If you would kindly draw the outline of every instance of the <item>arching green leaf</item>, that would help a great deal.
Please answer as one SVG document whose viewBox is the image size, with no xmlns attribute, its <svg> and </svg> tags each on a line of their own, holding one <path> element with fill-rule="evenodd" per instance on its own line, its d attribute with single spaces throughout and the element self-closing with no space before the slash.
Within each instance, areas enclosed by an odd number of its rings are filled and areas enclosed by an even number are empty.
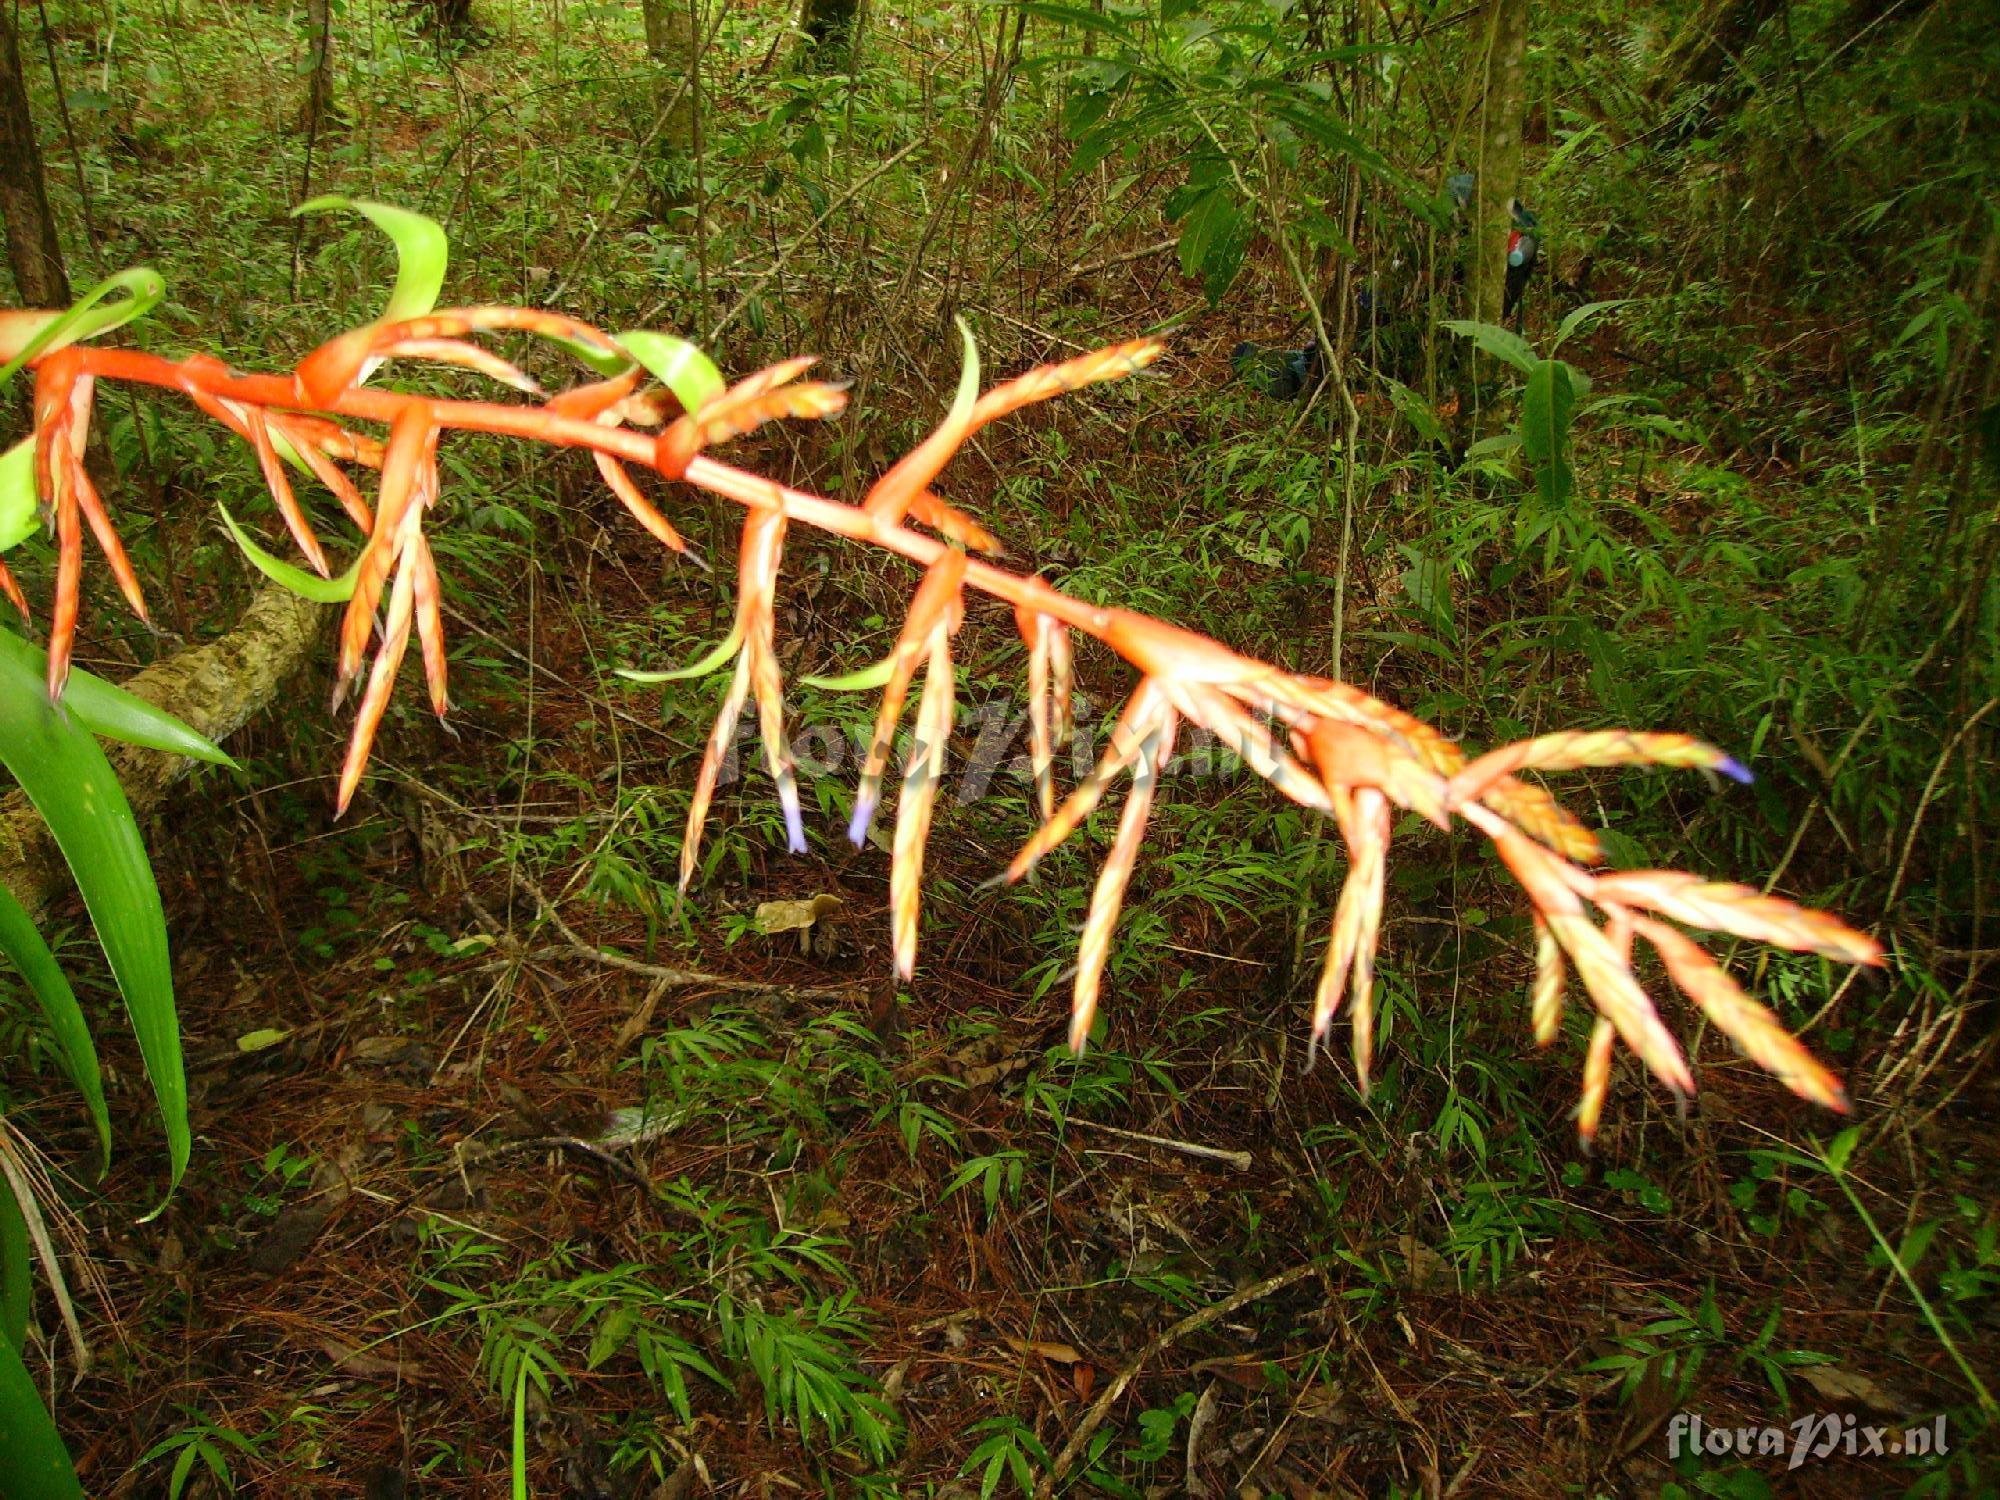
<svg viewBox="0 0 2000 1500">
<path fill-rule="evenodd" d="M 943 425 L 947 427 L 961 427 L 969 420 L 978 397 L 981 372 L 977 345 L 970 328 L 962 317 L 954 315 L 954 322 L 962 338 L 962 369 L 953 404 Z"/>
<path fill-rule="evenodd" d="M 617 675 L 635 683 L 650 684 L 691 679 L 708 675 L 727 665 L 735 655 L 742 641 L 742 631 L 739 625 L 715 648 L 691 665 L 675 670 L 647 672 L 628 669 L 617 669 Z"/>
<path fill-rule="evenodd" d="M 690 342 L 668 334 L 639 330 L 618 335 L 617 341 L 652 375 L 671 391 L 686 411 L 693 413 L 726 389 L 726 382 L 720 371 L 704 352 Z"/>
<path fill-rule="evenodd" d="M 96 735 L 236 769 L 236 763 L 217 745 L 173 715 L 130 692 L 80 668 L 73 668 L 64 695 L 64 707 Z M 8 631 L 0 628 L 0 651 L 12 653 L 35 675 L 46 678 L 46 652 Z"/>
<path fill-rule="evenodd" d="M 250 563 L 266 576 L 300 597 L 316 603 L 341 603 L 351 598 L 358 575 L 360 560 L 359 554 L 347 571 L 331 579 L 324 579 L 279 559 L 258 545 L 236 521 L 226 507 L 218 502 L 217 507 L 231 535 Z"/>
<path fill-rule="evenodd" d="M 1526 341 L 1512 331 L 1496 325 L 1467 320 L 1447 320 L 1441 325 L 1450 331 L 1471 339 L 1482 351 L 1513 366 L 1524 374 L 1530 372 L 1537 362 L 1537 356 Z"/>
<path fill-rule="evenodd" d="M 47 824 L 77 882 L 129 1014 L 156 1098 L 168 1142 L 172 1183 L 177 1184 L 187 1164 L 191 1146 L 185 1078 L 163 912 L 144 844 L 123 790 L 95 738 L 74 715 L 48 701 L 43 678 L 19 653 L 0 649 L 0 758 Z"/>
<path fill-rule="evenodd" d="M 448 262 L 449 244 L 443 228 L 427 216 L 385 204 L 325 194 L 295 207 L 293 215 L 336 210 L 355 211 L 368 219 L 392 239 L 398 255 L 398 274 L 380 320 L 384 322 L 398 322 L 426 315 L 436 306 Z"/>
<path fill-rule="evenodd" d="M 48 323 L 6 364 L 0 367 L 0 389 L 32 358 L 116 328 L 148 313 L 164 296 L 164 280 L 148 266 L 124 270 L 99 282 L 65 312 L 48 314 Z M 116 290 L 128 293 L 124 299 L 103 308 L 97 305 Z"/>
<path fill-rule="evenodd" d="M 100 1067 L 86 1018 L 64 973 L 31 917 L 5 885 L 0 885 L 0 951 L 10 959 L 40 1006 L 65 1071 L 83 1097 L 100 1141 L 100 1174 L 110 1157 L 110 1129 Z"/>
<path fill-rule="evenodd" d="M 893 654 L 876 663 L 843 676 L 802 676 L 799 680 L 802 684 L 827 691 L 848 692 L 878 689 L 887 684 L 893 671 L 895 658 Z"/>
<path fill-rule="evenodd" d="M 1587 303 L 1576 308 L 1564 318 L 1550 347 L 1552 352 L 1587 324 L 1608 311 L 1628 304 L 1637 299 L 1621 298 Z"/>
<path fill-rule="evenodd" d="M 34 533 L 39 523 L 39 509 L 34 470 L 34 438 L 30 435 L 0 455 L 0 552 L 11 550 Z"/>
</svg>

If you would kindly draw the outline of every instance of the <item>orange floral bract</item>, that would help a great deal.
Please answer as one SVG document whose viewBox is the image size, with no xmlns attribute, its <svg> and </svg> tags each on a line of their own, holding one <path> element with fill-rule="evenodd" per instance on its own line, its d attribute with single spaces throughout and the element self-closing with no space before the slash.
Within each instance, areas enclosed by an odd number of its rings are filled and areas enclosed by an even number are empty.
<svg viewBox="0 0 2000 1500">
<path fill-rule="evenodd" d="M 49 693 L 63 692 L 78 619 L 84 524 L 88 524 L 130 607 L 143 615 L 144 599 L 118 533 L 81 462 L 97 380 L 118 379 L 180 392 L 250 444 L 294 544 L 323 575 L 328 563 L 285 465 L 293 459 L 331 492 L 360 536 L 353 588 L 340 627 L 336 696 L 361 674 L 386 591 L 388 603 L 337 783 L 340 810 L 356 795 L 414 628 L 434 710 L 448 708 L 441 583 L 426 527 L 438 514 L 440 436 L 469 430 L 586 449 L 618 501 L 662 546 L 684 553 L 684 539 L 632 478 L 634 464 L 745 505 L 733 633 L 707 665 L 735 661 L 697 774 L 681 853 L 680 886 L 693 883 L 704 828 L 739 717 L 754 694 L 765 763 L 776 784 L 790 848 L 804 850 L 807 837 L 786 735 L 775 604 L 787 530 L 793 521 L 893 553 L 925 570 L 896 644 L 848 833 L 865 842 L 906 696 L 919 668 L 926 673 L 897 812 L 890 881 L 894 966 L 904 980 L 914 976 L 924 860 L 953 725 L 953 643 L 970 589 L 1011 604 L 1026 647 L 1031 771 L 1040 824 L 1004 872 L 1015 880 L 1076 831 L 1125 771 L 1134 779 L 1103 862 L 1080 940 L 1069 1040 L 1081 1049 L 1099 1012 L 1118 922 L 1182 720 L 1214 733 L 1247 768 L 1301 807 L 1333 816 L 1349 855 L 1310 1020 L 1316 1049 L 1345 1003 L 1361 1087 L 1372 1072 L 1374 980 L 1391 835 L 1399 808 L 1445 829 L 1463 821 L 1491 840 L 1525 894 L 1534 925 L 1531 1027 L 1544 1046 L 1562 1034 L 1564 984 L 1573 970 L 1592 1009 L 1577 1122 L 1586 1143 L 1598 1130 L 1620 1044 L 1677 1095 L 1694 1090 L 1693 1072 L 1633 968 L 1634 939 L 1650 944 L 1677 988 L 1751 1059 L 1803 1097 L 1837 1110 L 1847 1105 L 1840 1083 L 1676 923 L 1867 965 L 1882 963 L 1880 944 L 1831 917 L 1745 886 L 1675 871 L 1594 872 L 1599 840 L 1534 777 L 1578 768 L 1652 765 L 1701 769 L 1742 780 L 1749 773 L 1717 748 L 1683 734 L 1610 728 L 1546 734 L 1471 757 L 1439 730 L 1350 684 L 1282 669 L 1164 620 L 1084 601 L 967 555 L 999 550 L 992 532 L 930 490 L 969 435 L 1020 407 L 1146 368 L 1164 347 L 1144 338 L 1033 369 L 980 394 L 970 334 L 957 398 L 936 430 L 879 478 L 861 505 L 844 505 L 718 462 L 707 451 L 772 420 L 826 418 L 845 407 L 844 387 L 801 379 L 812 360 L 785 359 L 664 422 L 679 401 L 645 379 L 613 337 L 559 313 L 477 306 L 355 329 L 316 348 L 287 376 L 240 374 L 204 355 L 178 360 L 75 343 L 36 358 L 34 477 L 58 544 L 49 625 Z M 1054 774 L 1072 730 L 1072 631 L 1100 640 L 1138 675 L 1094 771 L 1062 798 Z M 536 381 L 471 338 L 497 332 L 534 333 L 621 373 L 544 396 Z M 451 402 L 362 384 L 383 359 L 438 363 L 488 378 L 515 400 Z M 0 352 L 31 337 L 49 315 L 0 312 Z M 344 465 L 379 469 L 372 506 Z M 0 590 L 29 612 L 16 580 L 0 565 Z"/>
</svg>

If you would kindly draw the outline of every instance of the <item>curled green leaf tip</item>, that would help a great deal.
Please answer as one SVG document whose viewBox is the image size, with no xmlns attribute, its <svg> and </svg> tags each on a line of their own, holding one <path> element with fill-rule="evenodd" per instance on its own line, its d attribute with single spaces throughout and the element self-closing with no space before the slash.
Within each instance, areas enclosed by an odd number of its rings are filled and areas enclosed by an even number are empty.
<svg viewBox="0 0 2000 1500">
<path fill-rule="evenodd" d="M 728 663 L 735 655 L 742 641 L 742 630 L 739 626 L 711 651 L 689 666 L 674 670 L 649 672 L 618 668 L 616 674 L 634 683 L 650 684 L 691 679 L 709 675 Z"/>
<path fill-rule="evenodd" d="M 225 506 L 218 502 L 217 507 L 230 534 L 248 560 L 258 571 L 295 594 L 312 602 L 326 604 L 346 602 L 352 596 L 358 576 L 360 557 L 342 574 L 330 579 L 324 579 L 277 558 L 257 544 L 239 524 Z"/>
</svg>

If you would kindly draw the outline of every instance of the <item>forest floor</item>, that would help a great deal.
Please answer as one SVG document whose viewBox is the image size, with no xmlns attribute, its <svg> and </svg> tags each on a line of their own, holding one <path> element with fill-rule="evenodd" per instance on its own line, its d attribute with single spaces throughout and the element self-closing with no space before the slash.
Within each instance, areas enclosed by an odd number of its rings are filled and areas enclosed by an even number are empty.
<svg viewBox="0 0 2000 1500">
<path fill-rule="evenodd" d="M 198 1162 L 163 1216 L 141 1225 L 149 1154 L 129 1149 L 92 1226 L 113 1244 L 97 1365 L 65 1403 L 93 1494 L 153 1494 L 166 1464 L 134 1465 L 153 1445 L 207 1441 L 251 1494 L 490 1495 L 507 1483 L 513 1350 L 547 1351 L 522 1402 L 537 1493 L 595 1497 L 867 1490 L 976 1495 L 991 1462 L 1006 1488 L 1093 1432 L 1067 1468 L 1103 1494 L 1651 1496 L 1673 1481 L 1667 1423 L 1688 1410 L 1715 1426 L 1789 1426 L 1803 1410 L 1916 1411 L 1950 1389 L 1941 1354 L 1909 1331 L 1859 1228 L 1782 1165 L 1762 1202 L 1787 1228 L 1753 1234 L 1742 1163 L 1800 1111 L 1753 1069 L 1709 1048 L 1699 1107 L 1681 1120 L 1635 1078 L 1619 1084 L 1597 1157 L 1529 1150 L 1542 1175 L 1458 1176 L 1451 1131 L 1560 1138 L 1570 1073 L 1531 1056 L 1518 1025 L 1528 966 L 1503 951 L 1469 966 L 1450 922 L 1392 902 L 1386 944 L 1426 1006 L 1450 1005 L 1462 1058 L 1422 1058 L 1433 1072 L 1517 1057 L 1520 1120 L 1476 1113 L 1406 1136 L 1357 1093 L 1342 1057 L 1307 1071 L 1289 924 L 1223 920 L 1218 906 L 1170 906 L 1157 962 L 1109 998 L 1110 1044 L 1076 1063 L 1063 1051 L 1064 988 L 1026 989 L 1047 940 L 1011 893 L 981 888 L 1023 812 L 1020 787 L 941 817 L 917 983 L 889 981 L 886 854 L 828 838 L 797 859 L 767 845 L 763 777 L 724 791 L 723 869 L 696 898 L 699 920 L 617 899 L 614 822 L 653 814 L 608 790 L 684 784 L 704 730 L 604 678 L 601 640 L 644 627 L 659 556 L 567 470 L 577 529 L 526 599 L 461 619 L 460 739 L 409 720 L 386 741 L 378 787 L 342 825 L 328 823 L 317 769 L 335 763 L 331 727 L 288 721 L 253 732 L 252 780 L 239 790 L 213 778 L 171 820 L 159 848 L 192 1071 Z M 883 579 L 802 537 L 797 634 L 845 640 L 885 595 Z M 728 1383 L 688 1370 L 685 1421 L 606 1326 L 620 1318 L 677 1328 Z M 711 1330 L 745 1304 L 782 1320 L 824 1387 L 727 1358 Z M 1885 1459 L 1838 1451 L 1729 1494 L 1880 1495 Z M 1993 1079 L 1938 1119 L 1971 1181 L 2000 1170 Z M 756 931 L 759 903 L 838 898 L 806 933 Z M 868 1455 L 864 1376 L 907 1435 L 891 1457 Z M 965 654 L 978 681 L 1009 627 L 976 610 Z M 1221 814 L 1254 790 L 1223 781 L 1186 789 Z M 1789 1263 L 1805 1245 L 1815 1267 L 1806 1298 Z M 671 826 L 646 879 L 670 880 Z M 1590 1362 L 1638 1353 L 1631 1379 Z M 539 760 L 525 781 L 511 757 L 532 741 Z"/>
<path fill-rule="evenodd" d="M 1489 859 L 1419 832 L 1387 908 L 1380 1078 L 1364 1098 L 1341 1051 L 1308 1067 L 1304 1012 L 1341 868 L 1333 843 L 1238 775 L 1170 785 L 1111 965 L 1104 1046 L 1069 1057 L 1065 973 L 1093 872 L 1085 850 L 1063 849 L 1021 889 L 986 884 L 1033 823 L 1019 777 L 938 812 L 916 982 L 890 979 L 886 851 L 842 840 L 854 759 L 806 777 L 812 852 L 787 857 L 763 775 L 724 788 L 693 897 L 672 895 L 683 813 L 717 684 L 636 691 L 610 668 L 678 665 L 727 632 L 731 517 L 686 508 L 716 576 L 662 558 L 572 455 L 451 470 L 440 552 L 452 611 L 454 735 L 399 702 L 354 811 L 329 817 L 342 727 L 323 714 L 324 661 L 281 713 L 231 741 L 248 777 L 201 772 L 154 834 L 193 1091 L 195 1165 L 163 1212 L 156 1123 L 137 1112 L 139 1059 L 105 1001 L 98 1043 L 125 1086 L 110 1181 L 73 1194 L 101 1280 L 78 1298 L 95 1362 L 55 1406 L 91 1495 L 164 1495 L 175 1456 L 196 1452 L 192 1493 L 442 1498 L 504 1494 L 518 1430 L 536 1494 L 586 1500 L 888 1492 L 962 1497 L 1030 1491 L 1055 1463 L 1075 1493 L 1313 1497 L 1872 1496 L 1901 1493 L 1924 1472 L 1848 1434 L 1968 1410 L 1959 1377 L 1832 1181 L 1798 1154 L 1836 1128 L 1710 1035 L 1690 1044 L 1702 1093 L 1688 1110 L 1621 1068 L 1594 1156 L 1571 1133 L 1576 1037 L 1544 1056 L 1528 1040 L 1526 927 Z M 1325 412 L 1256 402 L 1228 383 L 1233 340 L 1295 334 L 1283 269 L 1262 245 L 1223 306 L 1184 320 L 1158 388 L 1038 409 L 960 458 L 947 493 L 1000 530 L 1011 562 L 1317 670 L 1376 630 L 1365 686 L 1414 710 L 1465 705 L 1472 670 L 1408 645 L 1423 486 L 1389 453 L 1367 481 L 1350 558 L 1329 512 Z M 594 193 L 611 306 L 633 305 L 657 226 L 590 174 L 587 103 L 562 132 L 522 111 L 478 136 L 428 78 L 401 120 L 358 119 L 333 154 L 442 196 L 487 239 L 453 274 L 492 298 L 536 272 L 507 193 Z M 97 206 L 120 249 L 250 266 L 294 183 L 262 153 L 281 99 L 235 143 L 159 157 Z M 1910 1205 L 1890 1236 L 1977 1233 L 2000 1175 L 2000 1080 L 1988 1066 L 1907 1125 L 1903 1162 L 1870 1161 L 1872 1201 Z M 778 625 L 788 679 L 879 656 L 912 582 L 902 566 L 795 534 Z M 1042 353 L 1130 335 L 1201 299 L 1141 214 L 1092 244 L 1109 268 L 1047 294 L 1059 332 L 996 313 L 987 374 L 1013 373 L 1006 338 Z M 761 433 L 731 460 L 802 485 L 879 470 L 949 393 L 943 358 L 863 392 L 882 428 Z M 250 464 L 182 448 L 188 604 L 224 617 L 242 572 L 206 516 L 210 470 L 253 492 Z M 184 307 L 246 366 L 300 354 L 260 319 L 285 293 L 278 271 L 251 297 L 227 277 L 183 276 Z M 968 701 L 1011 704 L 1020 661 L 1006 610 L 974 604 L 960 644 Z M 832 261 L 782 309 L 838 360 L 875 294 Z M 1783 1433 L 1785 1453 L 1669 1460 L 1679 1415 Z M 1785 515 L 1796 454 L 1735 451 L 1740 510 Z M 26 1113 L 62 1161 L 88 1155 L 82 1112 L 55 1093 Z M 802 692 L 800 725 L 842 745 L 873 708 Z M 2000 1369 L 1992 1296 L 1952 1323 L 1975 1369 Z M 1613 391 L 1631 369 L 1608 334 L 1568 351 Z M 1814 1413 L 1858 1422 L 1794 1468 L 1790 1445 Z M 1811 362 L 1839 342 L 1769 325 L 1772 361 Z M 1642 489 L 1627 497 L 1673 524 L 1712 495 Z M 1117 666 L 1086 651 L 1080 680 L 1099 705 L 1127 690 Z M 1525 580 L 1460 603 L 1475 625 L 1504 620 Z M 1010 225 L 1029 189 L 996 179 L 978 222 Z M 1256 478 L 1203 466 L 1218 444 L 1255 446 Z M 1699 790 L 1646 804 L 1662 825 L 1694 826 Z M 1298 464 L 1311 502 L 1270 502 L 1258 485 Z M 120 675 L 131 648 L 101 633 L 80 660 Z M 179 40 L 233 60 L 235 18 Z M 538 129 L 571 177 L 525 165 Z M 481 100 L 501 48 L 465 63 Z M 968 728 L 953 762 L 992 753 Z"/>
</svg>

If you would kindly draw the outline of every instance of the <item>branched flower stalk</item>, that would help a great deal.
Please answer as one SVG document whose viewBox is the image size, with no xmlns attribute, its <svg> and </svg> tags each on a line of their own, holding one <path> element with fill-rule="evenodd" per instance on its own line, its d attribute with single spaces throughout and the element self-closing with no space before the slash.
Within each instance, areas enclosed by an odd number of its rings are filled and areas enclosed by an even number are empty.
<svg viewBox="0 0 2000 1500">
<path fill-rule="evenodd" d="M 1633 940 L 1651 944 L 1672 982 L 1748 1056 L 1804 1098 L 1845 1111 L 1841 1083 L 1673 922 L 1859 964 L 1881 964 L 1879 945 L 1830 916 L 1739 886 L 1672 871 L 1592 872 L 1602 855 L 1593 833 L 1524 773 L 1626 765 L 1689 767 L 1749 779 L 1728 755 L 1687 735 L 1619 730 L 1558 733 L 1502 747 L 1472 760 L 1435 728 L 1352 686 L 1263 663 L 1161 619 L 1083 601 L 973 555 L 998 550 L 992 534 L 929 488 L 962 444 L 983 426 L 1026 405 L 1143 369 L 1162 345 L 1141 339 L 1031 371 L 981 394 L 970 338 L 958 396 L 943 423 L 851 506 L 791 488 L 710 457 L 707 450 L 775 418 L 827 418 L 845 405 L 841 386 L 801 379 L 812 361 L 797 358 L 693 398 L 639 348 L 558 313 L 476 306 L 369 324 L 323 344 L 287 375 L 238 373 L 205 356 L 180 360 L 77 343 L 31 351 L 55 315 L 0 312 L 0 362 L 33 352 L 36 490 L 57 542 L 47 690 L 61 697 L 76 626 L 85 523 L 135 612 L 146 611 L 138 581 L 81 461 L 95 381 L 111 379 L 180 391 L 250 444 L 293 542 L 322 579 L 330 566 L 286 472 L 286 456 L 326 485 L 362 536 L 340 629 L 335 705 L 367 667 L 336 798 L 344 812 L 358 786 L 413 629 L 436 712 L 449 708 L 437 567 L 425 534 L 440 497 L 438 443 L 446 431 L 485 432 L 589 450 L 608 486 L 650 536 L 683 553 L 681 533 L 639 492 L 627 469 L 636 465 L 745 506 L 734 627 L 719 649 L 674 677 L 735 665 L 696 780 L 679 875 L 688 886 L 723 756 L 751 696 L 793 850 L 806 848 L 775 652 L 775 604 L 787 527 L 801 523 L 903 556 L 924 571 L 894 650 L 872 678 L 884 691 L 848 834 L 867 839 L 907 693 L 922 671 L 914 747 L 903 774 L 892 853 L 892 953 L 900 976 L 915 972 L 922 861 L 952 722 L 952 646 L 969 588 L 1011 603 L 1028 652 L 1031 761 L 1042 822 L 1004 873 L 1014 881 L 1074 831 L 1128 772 L 1133 780 L 1084 925 L 1075 982 L 1070 1044 L 1081 1050 L 1091 1032 L 1114 928 L 1164 767 L 1183 723 L 1210 731 L 1285 797 L 1333 819 L 1350 857 L 1310 1021 L 1313 1047 L 1323 1045 L 1342 1002 L 1350 1005 L 1353 1065 L 1364 1090 L 1372 1067 L 1375 968 L 1393 817 L 1400 808 L 1445 829 L 1460 818 L 1490 838 L 1531 903 L 1537 946 L 1530 1015 L 1538 1042 L 1554 1042 L 1570 967 L 1596 1011 L 1576 1119 L 1586 1143 L 1597 1130 L 1620 1042 L 1678 1097 L 1696 1087 L 1684 1055 L 1635 974 Z M 1073 696 L 1071 631 L 1103 641 L 1138 674 L 1096 769 L 1058 802 L 1053 745 L 1067 734 Z M 448 400 L 365 386 L 381 361 L 414 359 L 468 369 L 524 395 L 525 403 Z M 608 376 L 553 395 L 470 336 L 521 331 L 556 341 Z M 379 471 L 372 507 L 345 467 Z M 28 615 L 21 589 L 0 564 L 0 588 Z"/>
</svg>

